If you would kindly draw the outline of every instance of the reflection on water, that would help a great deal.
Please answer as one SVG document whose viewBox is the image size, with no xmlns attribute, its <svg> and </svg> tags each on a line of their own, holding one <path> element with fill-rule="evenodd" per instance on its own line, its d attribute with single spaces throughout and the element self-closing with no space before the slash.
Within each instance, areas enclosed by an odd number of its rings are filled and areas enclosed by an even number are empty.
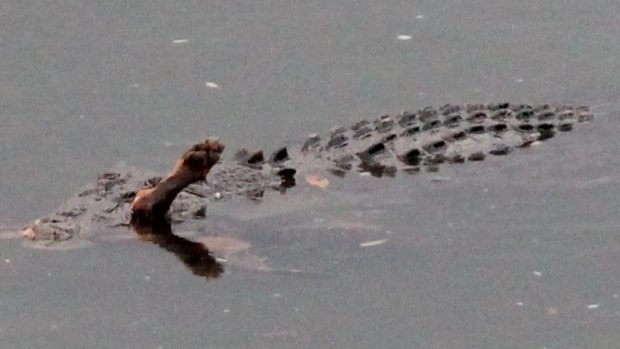
<svg viewBox="0 0 620 349">
<path fill-rule="evenodd" d="M 176 235 L 172 231 L 170 223 L 164 218 L 147 225 L 131 224 L 132 229 L 136 232 L 141 240 L 149 241 L 172 253 L 190 269 L 195 275 L 208 278 L 218 278 L 224 271 L 223 267 L 212 255 L 208 248 L 204 244 L 192 241 Z"/>
</svg>

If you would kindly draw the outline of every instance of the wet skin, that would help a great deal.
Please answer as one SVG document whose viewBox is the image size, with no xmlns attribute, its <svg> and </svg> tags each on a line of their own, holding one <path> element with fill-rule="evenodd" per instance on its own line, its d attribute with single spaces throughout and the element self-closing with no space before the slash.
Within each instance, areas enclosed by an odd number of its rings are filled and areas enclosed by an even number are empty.
<svg viewBox="0 0 620 349">
<path fill-rule="evenodd" d="M 219 160 L 225 146 L 217 140 L 207 139 L 205 142 L 196 144 L 184 153 L 168 176 L 164 178 L 153 188 L 142 189 L 137 192 L 131 204 L 132 223 L 140 225 L 148 225 L 155 221 L 158 224 L 164 219 L 169 210 L 172 203 L 178 194 L 189 185 L 196 182 L 204 181 L 209 171 Z"/>
<path fill-rule="evenodd" d="M 131 204 L 131 227 L 143 241 L 150 241 L 177 256 L 195 275 L 210 278 L 218 278 L 223 271 L 222 265 L 217 262 L 205 245 L 191 241 L 173 234 L 167 214 L 173 201 L 180 192 L 190 184 L 204 180 L 209 171 L 219 160 L 225 146 L 217 140 L 208 139 L 204 142 L 194 145 L 182 155 L 169 175 L 164 178 L 153 188 L 142 189 L 137 192 Z"/>
</svg>

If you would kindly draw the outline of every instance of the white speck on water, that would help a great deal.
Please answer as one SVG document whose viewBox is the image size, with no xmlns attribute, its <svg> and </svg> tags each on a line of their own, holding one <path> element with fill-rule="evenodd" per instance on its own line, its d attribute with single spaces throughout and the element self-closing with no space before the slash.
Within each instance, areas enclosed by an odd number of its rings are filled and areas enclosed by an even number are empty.
<svg viewBox="0 0 620 349">
<path fill-rule="evenodd" d="M 420 20 L 425 19 L 425 16 L 423 15 L 418 15 L 417 14 L 416 19 Z"/>
<path fill-rule="evenodd" d="M 220 86 L 213 82 L 207 82 L 206 81 L 205 86 L 210 88 L 219 89 L 220 87 Z"/>
<path fill-rule="evenodd" d="M 524 303 L 522 302 L 521 302 L 514 303 L 518 306 L 524 306 Z"/>
<path fill-rule="evenodd" d="M 587 306 L 588 310 L 589 308 L 590 310 L 599 308 L 601 306 L 598 304 L 591 304 Z"/>
<path fill-rule="evenodd" d="M 84 119 L 85 117 L 85 115 L 81 114 L 79 115 L 80 119 Z"/>
<path fill-rule="evenodd" d="M 225 313 L 229 313 L 231 310 L 227 308 L 222 311 Z"/>
<path fill-rule="evenodd" d="M 150 275 L 149 277 L 148 275 L 143 278 L 146 280 L 150 280 Z"/>
<path fill-rule="evenodd" d="M 7 264 L 10 264 L 11 263 L 11 259 L 7 258 L 5 260 L 4 258 L 4 262 Z"/>
<path fill-rule="evenodd" d="M 289 272 L 294 273 L 298 273 L 302 272 L 302 270 L 296 269 L 290 269 Z"/>
<path fill-rule="evenodd" d="M 359 245 L 361 247 L 371 247 L 380 245 L 384 244 L 387 240 L 388 239 L 385 239 L 381 240 L 376 240 L 364 242 Z"/>
<path fill-rule="evenodd" d="M 214 195 L 214 197 L 216 200 L 220 200 L 222 197 L 222 196 L 221 192 L 216 192 Z"/>
<path fill-rule="evenodd" d="M 412 36 L 408 35 L 407 35 L 402 34 L 397 36 L 397 39 L 403 41 L 407 41 L 412 39 Z"/>
<path fill-rule="evenodd" d="M 174 144 L 172 142 L 168 141 L 164 141 L 163 143 L 164 147 L 168 148 L 173 146 Z"/>
<path fill-rule="evenodd" d="M 618 294 L 614 294 L 613 297 L 613 298 L 617 298 L 615 299 L 619 298 L 619 295 Z"/>
<path fill-rule="evenodd" d="M 216 257 L 215 260 L 220 263 L 225 263 L 229 261 L 226 258 Z"/>
<path fill-rule="evenodd" d="M 534 276 L 541 277 L 543 275 L 542 272 L 538 271 L 534 271 L 533 274 Z"/>
<path fill-rule="evenodd" d="M 279 293 L 275 293 L 271 296 L 274 298 L 280 298 L 283 296 Z"/>
<path fill-rule="evenodd" d="M 52 275 L 51 271 L 50 273 L 47 274 L 50 278 Z"/>
<path fill-rule="evenodd" d="M 189 40 L 187 39 L 175 39 L 174 41 L 173 39 L 173 44 L 184 44 L 189 42 Z"/>
<path fill-rule="evenodd" d="M 520 78 L 515 80 L 517 81 L 515 82 L 519 83 L 523 83 L 524 81 L 525 80 Z"/>
</svg>

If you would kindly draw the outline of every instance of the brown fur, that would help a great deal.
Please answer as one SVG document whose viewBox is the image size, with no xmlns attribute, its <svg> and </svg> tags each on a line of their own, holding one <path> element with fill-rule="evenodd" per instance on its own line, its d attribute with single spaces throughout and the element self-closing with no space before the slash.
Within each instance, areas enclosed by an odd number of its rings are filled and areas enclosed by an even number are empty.
<svg viewBox="0 0 620 349">
<path fill-rule="evenodd" d="M 205 142 L 196 144 L 184 153 L 177 162 L 175 166 L 168 176 L 161 180 L 154 188 L 142 189 L 138 191 L 131 205 L 132 215 L 132 222 L 139 224 L 147 224 L 153 221 L 157 221 L 165 217 L 172 203 L 178 194 L 186 187 L 191 184 L 205 179 L 208 172 L 219 160 L 220 156 L 224 149 L 224 145 L 217 140 L 208 138 Z"/>
</svg>

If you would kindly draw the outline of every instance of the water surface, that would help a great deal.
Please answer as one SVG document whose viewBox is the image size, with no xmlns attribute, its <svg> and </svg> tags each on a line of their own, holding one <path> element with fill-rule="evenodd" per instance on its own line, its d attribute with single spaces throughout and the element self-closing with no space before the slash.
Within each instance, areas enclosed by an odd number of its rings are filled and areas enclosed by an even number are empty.
<svg viewBox="0 0 620 349">
<path fill-rule="evenodd" d="M 0 218 L 4 227 L 17 226 L 56 207 L 104 168 L 123 162 L 164 172 L 188 145 L 211 134 L 220 135 L 230 153 L 238 147 L 252 145 L 271 149 L 333 126 L 426 105 L 505 100 L 521 102 L 587 104 L 599 115 L 595 122 L 537 147 L 480 163 L 442 168 L 440 172 L 378 180 L 367 177 L 332 178 L 327 190 L 301 185 L 286 196 L 269 195 L 260 206 L 239 201 L 210 205 L 208 224 L 173 227 L 195 240 L 208 233 L 224 233 L 251 244 L 251 252 L 274 269 L 268 273 L 224 264 L 225 273 L 215 281 L 196 277 L 171 254 L 121 231 L 122 239 L 96 241 L 93 247 L 64 251 L 22 249 L 19 239 L 0 242 L 0 333 L 4 348 L 168 348 L 241 347 L 546 348 L 614 347 L 618 340 L 620 242 L 617 235 L 618 101 L 618 4 L 606 1 L 552 1 L 515 4 L 509 1 L 367 2 L 328 4 L 315 1 L 225 2 L 186 1 L 112 4 L 92 1 L 66 1 L 31 4 L 9 0 L 0 4 L 3 58 L 0 62 L 0 174 Z M 386 240 L 378 245 L 363 247 L 365 243 Z M 399 35 L 410 35 L 412 40 L 398 40 Z"/>
</svg>

